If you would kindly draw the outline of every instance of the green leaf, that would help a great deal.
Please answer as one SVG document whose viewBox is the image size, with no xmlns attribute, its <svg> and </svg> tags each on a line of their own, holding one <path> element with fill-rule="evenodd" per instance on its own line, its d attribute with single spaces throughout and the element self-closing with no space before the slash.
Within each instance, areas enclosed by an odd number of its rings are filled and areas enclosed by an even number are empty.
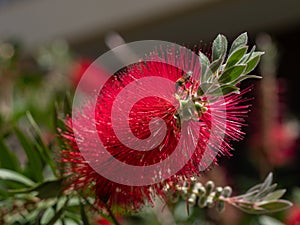
<svg viewBox="0 0 300 225">
<path fill-rule="evenodd" d="M 77 218 L 75 221 L 75 218 L 65 218 L 64 220 L 64 224 L 61 224 L 62 225 L 66 224 L 64 225 L 75 225 L 82 224 L 81 221 L 80 222 Z M 59 224 L 54 223 L 56 224 L 53 225 L 59 225 Z"/>
<path fill-rule="evenodd" d="M 252 214 L 263 214 L 272 213 L 284 210 L 292 206 L 292 203 L 288 201 L 284 200 L 275 200 L 273 201 L 257 203 L 252 203 L 242 202 L 232 205 L 247 213 Z"/>
<path fill-rule="evenodd" d="M 16 156 L 7 146 L 1 136 L 0 139 L 0 165 L 3 169 L 4 168 L 16 171 L 20 171 L 19 162 Z"/>
<path fill-rule="evenodd" d="M 48 181 L 43 183 L 38 186 L 33 190 L 38 192 L 37 198 L 38 197 L 42 199 L 52 198 L 60 196 L 62 194 L 63 188 L 62 184 L 63 180 L 62 179 L 58 179 L 60 180 Z"/>
<path fill-rule="evenodd" d="M 226 63 L 225 69 L 232 67 L 232 66 L 237 64 L 242 58 L 245 54 L 247 52 L 248 46 L 245 46 L 237 49 L 233 52 L 229 56 Z"/>
<path fill-rule="evenodd" d="M 5 190 L 1 188 L 0 189 L 0 200 L 2 196 L 4 198 L 10 197 L 9 196 L 9 195 L 6 190 Z"/>
<path fill-rule="evenodd" d="M 248 201 L 252 199 L 253 199 L 253 197 L 260 191 L 258 190 L 249 190 L 244 194 L 239 196 L 239 198 L 241 198 Z"/>
<path fill-rule="evenodd" d="M 10 190 L 9 193 L 18 194 L 23 193 L 38 192 L 37 197 L 41 198 L 39 199 L 43 199 L 54 198 L 60 196 L 63 190 L 62 189 L 62 184 L 63 180 L 61 179 L 57 179 L 59 180 L 47 181 L 42 183 L 35 186 L 31 188 L 22 189 L 16 190 Z"/>
<path fill-rule="evenodd" d="M 277 190 L 269 194 L 265 197 L 264 196 L 263 201 L 268 201 L 280 199 L 285 193 L 287 191 L 284 189 L 280 189 L 282 190 Z"/>
<path fill-rule="evenodd" d="M 259 219 L 259 225 L 284 225 L 284 224 L 277 220 L 271 217 L 267 216 L 260 216 Z"/>
<path fill-rule="evenodd" d="M 67 115 L 71 115 L 72 111 L 72 102 L 71 98 L 72 100 L 70 93 L 68 92 L 65 97 L 64 102 L 64 114 Z"/>
<path fill-rule="evenodd" d="M 240 63 L 246 63 L 252 56 L 252 55 L 256 49 L 256 48 L 255 44 L 250 51 L 250 52 L 244 55 L 240 61 Z"/>
<path fill-rule="evenodd" d="M 55 213 L 55 214 L 48 223 L 45 224 L 47 225 L 53 225 L 60 219 L 64 212 L 65 208 L 65 207 L 61 208 L 60 210 Z"/>
<path fill-rule="evenodd" d="M 221 67 L 223 60 L 224 59 L 220 58 L 214 61 L 210 64 L 210 71 L 213 73 L 217 72 L 217 70 Z"/>
<path fill-rule="evenodd" d="M 57 103 L 55 103 L 54 108 L 54 124 L 56 129 L 56 133 L 59 134 L 61 133 L 58 132 L 58 128 L 64 130 L 65 130 L 65 126 L 66 126 L 64 121 L 62 121 L 64 120 L 60 118 L 59 113 L 60 109 L 59 111 L 59 107 Z"/>
<path fill-rule="evenodd" d="M 197 91 L 197 95 L 200 96 L 204 95 L 212 86 L 214 84 L 210 83 L 203 83 L 201 84 L 200 84 Z"/>
<path fill-rule="evenodd" d="M 251 57 L 249 61 L 247 61 L 247 67 L 245 71 L 245 74 L 247 74 L 253 70 L 255 69 L 255 68 L 258 64 L 260 60 L 262 54 L 255 54 L 255 55 Z"/>
<path fill-rule="evenodd" d="M 17 182 L 28 186 L 31 186 L 35 184 L 33 181 L 19 173 L 11 170 L 5 169 L 0 169 L 0 179 L 4 180 L 8 180 Z"/>
<path fill-rule="evenodd" d="M 212 48 L 212 60 L 214 61 L 221 58 L 224 58 L 227 50 L 227 47 L 228 43 L 226 37 L 223 35 L 219 34 L 215 40 L 214 40 Z"/>
<path fill-rule="evenodd" d="M 55 210 L 57 211 L 61 209 L 63 207 L 64 207 L 67 200 L 67 197 L 64 195 L 63 195 L 59 197 L 56 202 L 55 206 Z"/>
<path fill-rule="evenodd" d="M 262 185 L 263 184 L 258 184 L 248 189 L 246 193 L 251 193 L 257 191 L 259 191 Z"/>
<path fill-rule="evenodd" d="M 237 93 L 238 95 L 239 91 L 239 88 L 235 86 L 231 85 L 225 85 L 221 87 L 221 90 L 224 96 L 229 94 L 232 93 Z"/>
<path fill-rule="evenodd" d="M 222 86 L 217 89 L 215 89 L 209 92 L 208 95 L 219 96 L 223 96 L 227 95 L 231 93 L 239 93 L 239 88 L 235 86 L 231 85 L 224 85 Z"/>
<path fill-rule="evenodd" d="M 246 65 L 242 64 L 234 66 L 233 66 L 230 68 L 229 68 L 222 73 L 218 80 L 222 84 L 231 82 L 237 79 L 241 75 L 242 75 L 246 67 Z"/>
<path fill-rule="evenodd" d="M 233 52 L 237 49 L 246 45 L 248 41 L 248 37 L 247 32 L 244 32 L 235 39 L 231 46 L 229 53 L 230 55 Z"/>
<path fill-rule="evenodd" d="M 264 202 L 257 204 L 258 207 L 265 209 L 268 213 L 272 213 L 284 210 L 290 208 L 292 205 L 292 203 L 286 200 L 276 200 L 272 201 Z"/>
<path fill-rule="evenodd" d="M 15 132 L 15 133 L 21 144 L 27 156 L 27 160 L 28 160 L 26 169 L 28 173 L 28 177 L 29 176 L 34 180 L 40 183 L 43 179 L 43 167 L 42 160 L 39 153 L 32 143 L 33 142 L 30 142 L 28 137 L 26 137 L 24 133 L 17 127 L 14 128 Z"/>
<path fill-rule="evenodd" d="M 81 203 L 80 208 L 81 217 L 83 224 L 84 225 L 90 225 L 88 218 L 86 214 L 86 212 L 84 208 L 84 205 L 82 204 Z"/>
<path fill-rule="evenodd" d="M 55 214 L 55 210 L 51 207 L 50 207 L 46 209 L 41 219 L 41 224 L 43 225 L 49 223 L 52 218 L 53 218 Z"/>
<path fill-rule="evenodd" d="M 263 78 L 261 76 L 253 75 L 241 75 L 239 78 L 229 84 L 234 85 L 235 85 L 242 82 L 243 81 L 247 79 L 259 79 Z"/>
<path fill-rule="evenodd" d="M 274 184 L 273 184 L 263 189 L 259 190 L 259 191 L 256 195 L 252 200 L 255 201 L 260 200 L 258 201 L 262 201 L 263 198 L 274 191 L 276 189 L 277 185 L 276 183 Z"/>
<path fill-rule="evenodd" d="M 209 68 L 210 62 L 206 55 L 199 51 L 199 59 L 201 67 L 201 83 L 203 83 L 207 82 L 211 74 L 211 72 Z"/>
<path fill-rule="evenodd" d="M 251 214 L 262 214 L 266 212 L 267 211 L 262 208 L 255 208 L 253 204 L 254 203 L 249 204 L 247 202 L 243 203 L 235 204 L 232 205 L 243 211 L 244 212 Z"/>
<path fill-rule="evenodd" d="M 271 173 L 269 173 L 265 180 L 262 184 L 261 189 L 260 187 L 260 192 L 265 190 L 270 187 L 271 183 L 272 185 L 273 178 L 273 174 Z"/>
<path fill-rule="evenodd" d="M 57 171 L 55 163 L 52 157 L 52 154 L 50 150 L 45 144 L 41 136 L 41 132 L 38 126 L 32 116 L 28 111 L 26 114 L 29 121 L 31 125 L 35 132 L 35 145 L 38 149 L 40 152 L 41 156 L 45 162 L 49 165 L 53 173 L 56 177 L 59 177 L 59 175 Z"/>
<path fill-rule="evenodd" d="M 40 139 L 42 140 L 38 140 L 43 144 L 43 142 L 41 136 L 41 131 L 38 125 L 37 124 L 29 111 L 28 112 L 27 110 L 26 115 L 30 124 L 34 130 L 37 136 L 39 136 L 36 138 Z"/>
</svg>

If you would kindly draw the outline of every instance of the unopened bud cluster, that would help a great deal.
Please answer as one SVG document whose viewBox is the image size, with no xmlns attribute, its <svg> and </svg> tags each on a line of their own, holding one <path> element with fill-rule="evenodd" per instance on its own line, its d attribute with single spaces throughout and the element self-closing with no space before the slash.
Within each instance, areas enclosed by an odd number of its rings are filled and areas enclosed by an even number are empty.
<svg viewBox="0 0 300 225">
<path fill-rule="evenodd" d="M 194 206 L 201 208 L 205 208 L 206 207 L 210 208 L 215 207 L 220 212 L 224 211 L 225 204 L 225 200 L 230 197 L 232 193 L 232 189 L 228 186 L 224 187 L 216 187 L 214 181 L 209 181 L 204 185 L 200 182 L 193 179 L 189 182 L 185 181 L 180 185 L 179 184 L 175 185 L 175 192 L 168 184 L 165 188 L 167 195 L 172 202 L 177 202 L 181 198 L 186 201 L 189 205 Z"/>
</svg>

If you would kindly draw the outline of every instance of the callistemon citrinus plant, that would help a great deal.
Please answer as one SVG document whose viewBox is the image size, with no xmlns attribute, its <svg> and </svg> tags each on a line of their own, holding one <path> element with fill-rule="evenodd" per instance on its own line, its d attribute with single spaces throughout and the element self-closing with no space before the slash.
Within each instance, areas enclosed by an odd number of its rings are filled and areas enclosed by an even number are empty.
<svg viewBox="0 0 300 225">
<path fill-rule="evenodd" d="M 181 197 L 194 206 L 203 207 L 216 205 L 219 210 L 223 210 L 225 201 L 245 211 L 256 213 L 263 213 L 280 210 L 290 206 L 289 202 L 278 199 L 284 194 L 282 190 L 274 192 L 275 186 L 271 184 L 272 176 L 270 175 L 263 184 L 258 185 L 248 191 L 245 195 L 231 197 L 231 187 L 215 188 L 213 181 L 203 184 L 198 180 L 202 172 L 217 162 L 217 158 L 222 155 L 229 156 L 233 153 L 232 143 L 243 139 L 245 134 L 242 130 L 249 108 L 250 101 L 245 95 L 251 88 L 241 90 L 240 83 L 249 78 L 262 78 L 254 75 L 249 75 L 256 67 L 263 53 L 247 46 L 247 34 L 243 33 L 228 47 L 227 39 L 222 35 L 218 35 L 214 41 L 210 52 L 206 54 L 200 51 L 189 55 L 183 50 L 178 52 L 175 48 L 163 49 L 159 46 L 146 56 L 147 60 L 141 60 L 124 68 L 111 76 L 98 94 L 95 107 L 88 101 L 82 107 L 77 116 L 65 119 L 66 129 L 60 133 L 65 146 L 61 153 L 61 160 L 65 174 L 68 178 L 66 185 L 66 190 L 84 193 L 88 197 L 95 197 L 95 206 L 109 210 L 138 211 L 146 204 L 152 204 L 156 195 L 167 201 L 173 201 Z M 111 163 L 112 158 L 129 165 L 143 169 L 166 160 L 170 155 L 175 154 L 177 158 L 168 164 L 151 174 L 153 182 L 145 185 L 133 185 L 112 181 L 97 171 L 83 155 L 79 145 L 84 147 L 86 154 L 97 158 L 97 162 L 102 169 L 113 172 L 119 168 L 114 168 Z M 135 149 L 130 148 L 119 139 L 113 125 L 116 118 L 112 118 L 112 112 L 116 99 L 123 92 L 123 99 L 119 100 L 125 108 L 128 100 L 134 97 L 138 99 L 130 110 L 126 123 L 135 137 L 127 136 L 126 126 L 119 125 L 118 131 Z M 144 93 L 149 91 L 149 86 L 142 82 L 132 90 L 126 92 L 126 88 L 134 82 L 139 82 L 150 77 L 163 78 L 171 81 L 172 85 L 161 83 L 163 95 L 169 96 L 168 101 L 155 95 L 144 97 Z M 156 139 L 161 140 L 158 145 L 153 145 L 150 151 L 144 151 L 142 147 L 135 143 L 136 139 L 146 139 L 151 135 Z M 161 171 L 170 169 L 173 164 L 184 164 L 174 173 L 170 173 L 165 179 L 161 179 Z M 97 144 L 94 138 L 95 133 L 109 154 L 109 156 L 98 154 Z M 75 121 L 82 135 L 76 137 L 73 125 Z M 86 124 L 95 123 L 95 130 L 90 130 Z M 117 119 L 122 120 L 122 107 L 117 109 L 120 114 Z M 88 116 L 89 112 L 94 110 L 93 117 Z M 179 144 L 179 151 L 174 152 Z M 157 125 L 154 130 L 153 122 Z M 141 182 L 145 178 L 141 176 Z"/>
</svg>

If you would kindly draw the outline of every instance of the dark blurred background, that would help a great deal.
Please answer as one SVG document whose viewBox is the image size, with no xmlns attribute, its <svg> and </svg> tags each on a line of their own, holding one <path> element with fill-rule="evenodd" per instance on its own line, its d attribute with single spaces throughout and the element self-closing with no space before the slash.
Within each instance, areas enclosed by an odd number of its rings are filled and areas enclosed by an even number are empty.
<svg viewBox="0 0 300 225">
<path fill-rule="evenodd" d="M 62 38 L 68 40 L 77 51 L 81 53 L 96 55 L 105 49 L 102 41 L 109 31 L 117 31 L 128 41 L 148 39 L 154 39 L 180 42 L 197 43 L 201 40 L 205 42 L 212 40 L 218 33 L 222 33 L 231 38 L 244 31 L 248 31 L 253 39 L 259 32 L 267 32 L 277 38 L 279 43 L 286 47 L 293 43 L 299 35 L 300 11 L 300 3 L 296 0 L 206 0 L 154 0 L 150 1 L 130 0 L 112 0 L 108 1 L 92 0 L 85 1 L 75 0 L 39 0 L 9 0 L 0 0 L 0 34 L 2 38 L 15 36 L 23 41 L 27 48 L 31 49 L 51 40 Z"/>
</svg>

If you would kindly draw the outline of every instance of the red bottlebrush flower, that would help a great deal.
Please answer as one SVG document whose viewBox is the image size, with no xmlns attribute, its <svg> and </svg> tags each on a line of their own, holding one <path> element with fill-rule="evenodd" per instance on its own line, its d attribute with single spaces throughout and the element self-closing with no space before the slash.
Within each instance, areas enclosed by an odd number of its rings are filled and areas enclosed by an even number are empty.
<svg viewBox="0 0 300 225">
<path fill-rule="evenodd" d="M 88 92 L 88 90 L 95 89 L 97 89 L 97 86 L 95 86 L 95 81 L 97 78 L 97 76 L 95 75 L 103 73 L 103 68 L 100 68 L 93 65 L 91 60 L 83 59 L 75 63 L 71 71 L 71 78 L 70 76 L 72 86 L 75 88 L 73 89 L 77 88 L 82 77 L 88 68 L 91 71 L 89 72 L 95 74 L 93 77 L 93 79 L 85 80 L 83 81 L 86 81 L 82 84 L 80 86 L 81 91 L 86 92 Z"/>
<path fill-rule="evenodd" d="M 62 134 L 67 147 L 62 151 L 62 157 L 66 167 L 66 173 L 71 175 L 72 187 L 75 189 L 90 188 L 99 206 L 107 205 L 113 209 L 120 208 L 130 210 L 137 210 L 147 203 L 152 203 L 152 199 L 155 194 L 165 198 L 162 188 L 166 183 L 173 184 L 180 180 L 199 175 L 212 162 L 216 163 L 215 154 L 229 156 L 232 149 L 231 142 L 241 140 L 244 134 L 241 129 L 244 124 L 244 118 L 247 114 L 249 106 L 244 95 L 249 89 L 244 90 L 240 93 L 231 93 L 224 97 L 216 96 L 209 97 L 199 94 L 201 68 L 197 57 L 190 58 L 182 52 L 179 56 L 174 53 L 165 55 L 166 63 L 157 61 L 159 52 L 151 54 L 151 61 L 143 61 L 130 66 L 108 79 L 98 96 L 96 104 L 94 118 L 91 118 L 84 113 L 95 109 L 87 102 L 75 120 L 68 119 L 66 122 L 68 130 Z M 176 158 L 158 171 L 150 175 L 145 172 L 145 176 L 149 176 L 158 181 L 148 185 L 127 185 L 112 181 L 98 173 L 91 165 L 89 161 L 84 158 L 79 150 L 79 145 L 84 146 L 85 152 L 93 158 L 97 158 L 97 162 L 103 170 L 111 174 L 118 173 L 122 170 L 111 162 L 112 158 L 129 165 L 134 166 L 146 171 L 148 167 L 162 162 L 174 153 Z M 172 81 L 172 85 L 165 85 L 162 92 L 169 96 L 168 101 L 160 97 L 154 96 L 144 97 L 150 86 L 139 85 L 137 89 L 125 90 L 128 86 L 135 82 L 148 77 L 165 78 Z M 151 135 L 155 139 L 161 139 L 158 145 L 151 147 L 149 151 L 144 151 L 139 143 L 135 145 L 136 139 L 147 140 Z M 99 154 L 94 136 L 96 133 L 110 156 L 103 156 Z M 122 114 L 131 98 L 138 99 L 130 110 L 127 120 L 123 120 Z M 171 171 L 174 165 L 183 165 L 166 179 L 161 179 L 161 170 Z M 82 132 L 80 140 L 76 139 L 72 128 L 75 121 Z M 117 132 L 133 146 L 141 149 L 140 151 L 127 146 L 117 137 Z M 112 115 L 116 100 L 121 93 L 123 97 L 118 100 L 120 104 L 116 109 L 117 113 Z M 86 125 L 92 121 L 96 123 L 96 130 L 89 130 Z M 134 137 L 128 135 L 126 124 L 128 125 Z M 166 130 L 162 129 L 163 125 L 157 118 L 163 119 Z M 114 122 L 118 123 L 118 131 L 112 126 Z M 176 145 L 180 145 L 180 150 L 175 154 Z M 163 84 L 156 83 L 153 90 L 155 93 L 155 87 Z M 151 146 L 151 140 L 144 144 Z M 154 131 L 152 124 L 157 124 Z M 142 182 L 145 177 L 138 177 Z M 141 176 L 136 173 L 131 176 Z M 183 135 L 185 140 L 180 142 Z M 119 118 L 112 118 L 115 114 Z"/>
<path fill-rule="evenodd" d="M 97 221 L 97 224 L 100 225 L 112 225 L 114 224 L 109 221 L 105 219 L 101 219 Z"/>
<path fill-rule="evenodd" d="M 289 212 L 287 216 L 286 223 L 286 225 L 299 225 L 300 223 L 300 207 L 298 206 L 294 206 Z"/>
<path fill-rule="evenodd" d="M 286 104 L 286 99 L 284 98 L 286 90 L 284 83 L 286 81 L 282 79 L 278 80 L 274 77 L 269 76 L 262 84 L 260 87 L 262 89 L 260 99 L 262 99 L 261 106 L 256 108 L 255 111 L 253 121 L 255 121 L 254 126 L 255 132 L 251 139 L 251 146 L 260 154 L 263 152 L 263 156 L 270 165 L 277 167 L 281 167 L 286 165 L 294 160 L 298 143 L 299 134 L 298 129 L 299 123 L 295 120 L 291 120 L 286 114 L 290 114 Z M 257 152 L 255 154 L 257 157 Z"/>
<path fill-rule="evenodd" d="M 96 223 L 98 225 L 114 225 L 114 223 L 113 223 L 107 219 L 105 218 L 101 218 L 97 220 Z M 116 219 L 119 223 L 120 222 L 122 218 L 118 216 L 117 215 Z"/>
<path fill-rule="evenodd" d="M 89 67 L 92 63 L 92 61 L 83 59 L 76 62 L 75 63 L 72 68 L 71 73 L 71 81 L 72 85 L 76 88 L 83 75 L 85 72 Z"/>
</svg>

